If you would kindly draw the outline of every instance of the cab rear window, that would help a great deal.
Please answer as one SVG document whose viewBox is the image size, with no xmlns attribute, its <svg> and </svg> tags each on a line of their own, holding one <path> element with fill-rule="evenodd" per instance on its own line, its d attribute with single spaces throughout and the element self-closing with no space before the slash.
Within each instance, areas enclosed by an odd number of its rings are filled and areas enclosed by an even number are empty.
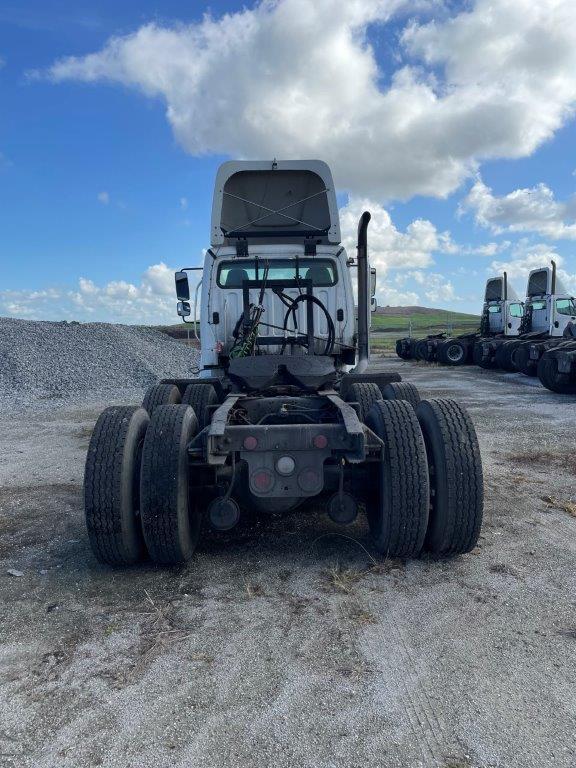
<svg viewBox="0 0 576 768">
<path fill-rule="evenodd" d="M 244 280 L 261 280 L 264 275 L 264 270 L 267 264 L 269 265 L 268 280 L 288 280 L 311 279 L 314 287 L 327 287 L 334 286 L 337 282 L 337 269 L 334 261 L 330 259 L 308 258 L 301 259 L 275 259 L 271 260 L 261 259 L 257 260 L 245 259 L 221 263 L 218 268 L 217 283 L 219 287 L 241 289 Z"/>
</svg>

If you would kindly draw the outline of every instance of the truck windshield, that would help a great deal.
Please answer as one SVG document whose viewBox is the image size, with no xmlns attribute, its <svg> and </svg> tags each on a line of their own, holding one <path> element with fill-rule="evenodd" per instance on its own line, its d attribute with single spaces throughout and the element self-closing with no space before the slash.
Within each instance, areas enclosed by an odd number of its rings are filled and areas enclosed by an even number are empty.
<svg viewBox="0 0 576 768">
<path fill-rule="evenodd" d="M 268 280 L 282 280 L 311 279 L 314 287 L 327 287 L 336 285 L 337 279 L 337 273 L 335 263 L 330 259 L 263 259 L 255 260 L 242 258 L 242 260 L 226 261 L 219 265 L 217 277 L 217 283 L 219 287 L 240 289 L 244 280 L 251 280 L 262 279 L 265 265 L 269 264 Z"/>
</svg>

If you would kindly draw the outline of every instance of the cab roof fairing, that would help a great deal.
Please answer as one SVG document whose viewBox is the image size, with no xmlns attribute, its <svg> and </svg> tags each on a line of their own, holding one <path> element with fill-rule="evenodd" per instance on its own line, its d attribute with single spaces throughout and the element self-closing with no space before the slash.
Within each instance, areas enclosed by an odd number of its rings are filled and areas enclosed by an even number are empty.
<svg viewBox="0 0 576 768">
<path fill-rule="evenodd" d="M 487 279 L 485 290 L 485 295 L 484 299 L 485 303 L 499 302 L 504 300 L 504 277 L 502 276 Z M 520 301 L 519 296 L 508 280 L 506 285 L 507 301 Z"/>
<path fill-rule="evenodd" d="M 223 211 L 230 213 L 229 201 L 236 201 L 237 213 L 244 207 L 245 219 L 240 218 L 238 226 L 235 222 L 226 223 L 230 227 L 227 232 L 246 230 L 248 243 L 263 243 L 262 237 L 250 236 L 249 222 L 261 228 L 269 227 L 274 230 L 289 231 L 285 236 L 273 236 L 263 241 L 270 243 L 302 242 L 309 237 L 320 243 L 336 245 L 341 242 L 341 237 L 338 208 L 332 175 L 327 163 L 317 160 L 300 161 L 229 161 L 222 164 L 217 173 L 213 198 L 211 228 L 211 246 L 233 245 L 238 237 L 227 237 L 223 227 Z M 283 190 L 283 185 L 278 185 L 270 191 L 275 198 L 272 205 L 266 205 L 262 193 L 268 192 L 268 182 L 276 172 L 281 176 L 283 171 L 287 180 L 301 190 L 295 194 L 296 200 L 287 202 L 291 190 L 288 185 L 285 190 L 286 198 L 278 208 L 278 196 Z M 315 232 L 316 223 L 309 225 L 310 214 L 324 216 L 325 232 Z M 256 194 L 250 197 L 250 192 L 239 195 L 236 188 L 243 179 L 249 188 L 252 182 Z M 318 187 L 309 195 L 301 193 L 311 182 Z M 259 181 L 264 184 L 264 189 L 256 189 Z M 270 222 L 274 215 L 278 217 L 276 221 Z M 262 173 L 262 181 L 258 178 Z"/>
<path fill-rule="evenodd" d="M 526 293 L 528 297 L 548 295 L 554 293 L 555 296 L 562 296 L 569 297 L 569 291 L 556 273 L 554 292 L 552 285 L 554 271 L 552 267 L 544 267 L 532 270 L 529 274 Z"/>
</svg>

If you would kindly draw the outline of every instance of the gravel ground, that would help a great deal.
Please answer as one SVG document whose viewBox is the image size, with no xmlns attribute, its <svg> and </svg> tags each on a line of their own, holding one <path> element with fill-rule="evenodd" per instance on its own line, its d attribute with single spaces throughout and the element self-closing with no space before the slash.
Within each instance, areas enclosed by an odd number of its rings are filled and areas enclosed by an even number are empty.
<svg viewBox="0 0 576 768">
<path fill-rule="evenodd" d="M 198 361 L 198 352 L 160 332 L 144 327 L 99 323 L 87 324 L 59 322 L 29 321 L 0 317 L 0 406 L 7 408 L 26 406 L 33 402 L 50 410 L 58 399 L 93 402 L 95 396 L 105 393 L 107 398 L 120 397 L 126 392 L 133 398 L 136 393 L 144 390 L 161 377 L 191 377 Z"/>
<path fill-rule="evenodd" d="M 148 565 L 119 571 L 97 565 L 88 547 L 82 514 L 81 477 L 90 430 L 104 402 L 100 393 L 89 405 L 51 399 L 52 408 L 0 415 L 0 658 L 0 764 L 6 768 L 167 767 L 273 766 L 277 768 L 429 768 L 567 768 L 576 765 L 576 521 L 567 502 L 575 500 L 574 399 L 554 395 L 523 377 L 473 369 L 445 369 L 390 359 L 379 367 L 398 370 L 429 396 L 454 396 L 469 407 L 478 430 L 485 469 L 486 511 L 480 546 L 472 554 L 449 561 L 380 561 L 370 546 L 364 521 L 342 530 L 317 511 L 302 510 L 284 517 L 248 523 L 228 535 L 206 534 L 192 563 L 185 569 L 161 570 Z"/>
</svg>

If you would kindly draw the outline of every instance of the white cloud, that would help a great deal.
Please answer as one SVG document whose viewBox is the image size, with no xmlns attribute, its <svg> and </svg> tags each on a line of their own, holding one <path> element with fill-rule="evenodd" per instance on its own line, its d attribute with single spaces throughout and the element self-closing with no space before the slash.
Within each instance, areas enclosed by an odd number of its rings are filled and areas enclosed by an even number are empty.
<svg viewBox="0 0 576 768">
<path fill-rule="evenodd" d="M 185 197 L 181 197 L 179 201 L 180 207 L 181 210 L 184 211 L 188 209 L 189 202 L 187 198 Z"/>
<path fill-rule="evenodd" d="M 166 103 L 166 116 L 179 142 L 192 154 L 216 153 L 244 157 L 324 157 L 334 168 L 338 187 L 363 195 L 405 198 L 418 193 L 446 197 L 486 158 L 527 156 L 554 134 L 573 113 L 576 96 L 576 3 L 572 0 L 478 0 L 449 14 L 443 2 L 423 5 L 437 8 L 437 18 L 425 24 L 418 15 L 423 4 L 408 0 L 263 0 L 253 8 L 215 18 L 206 15 L 199 24 L 164 26 L 149 23 L 131 34 L 112 38 L 98 53 L 58 60 L 47 73 L 55 81 L 113 82 L 136 89 Z M 369 25 L 378 23 L 387 37 L 381 67 L 366 35 Z M 385 25 L 398 13 L 413 15 L 399 39 Z"/>
<path fill-rule="evenodd" d="M 534 244 L 522 239 L 511 253 L 511 260 L 505 261 L 493 261 L 488 270 L 492 273 L 500 273 L 506 271 L 510 280 L 516 279 L 520 294 L 524 292 L 529 274 L 531 270 L 550 266 L 552 258 L 556 263 L 558 278 L 562 286 L 561 292 L 566 291 L 576 295 L 576 276 L 565 269 L 565 259 L 557 253 L 555 247 L 544 243 Z"/>
<path fill-rule="evenodd" d="M 507 232 L 534 232 L 556 239 L 576 239 L 576 197 L 565 203 L 556 201 L 552 190 L 543 183 L 531 188 L 522 188 L 500 197 L 494 195 L 492 190 L 479 178 L 460 205 L 460 210 L 473 212 L 476 222 L 496 233 Z"/>
<path fill-rule="evenodd" d="M 379 291 L 377 296 L 378 306 L 418 306 L 422 303 L 420 297 L 416 292 L 410 291 L 401 291 L 393 286 L 387 285 L 383 285 Z"/>
<path fill-rule="evenodd" d="M 425 282 L 426 289 L 424 293 L 427 299 L 433 304 L 444 303 L 451 303 L 458 300 L 454 287 L 450 280 L 446 279 L 444 275 L 436 273 L 430 273 L 426 275 Z"/>
<path fill-rule="evenodd" d="M 138 284 L 122 281 L 111 281 L 103 285 L 98 285 L 88 278 L 80 277 L 76 288 L 50 288 L 29 293 L 25 291 L 0 290 L 0 314 L 36 319 L 60 319 L 134 323 L 139 324 L 157 324 L 177 322 L 174 280 L 174 269 L 162 263 L 148 267 Z"/>
<path fill-rule="evenodd" d="M 348 204 L 340 209 L 343 242 L 350 256 L 355 253 L 358 220 L 364 210 L 369 210 L 372 215 L 368 233 L 370 264 L 377 268 L 377 298 L 379 306 L 420 305 L 425 299 L 429 303 L 451 303 L 458 300 L 452 283 L 440 274 L 421 270 L 434 264 L 433 253 L 455 254 L 463 250 L 453 242 L 449 232 L 439 232 L 429 220 L 416 220 L 410 223 L 404 232 L 397 229 L 387 211 L 380 205 L 368 199 L 350 198 Z M 404 288 L 408 279 L 422 287 L 422 294 Z"/>
<path fill-rule="evenodd" d="M 503 241 L 501 242 L 491 242 L 474 246 L 467 246 L 462 252 L 468 255 L 475 255 L 492 257 L 509 249 L 511 245 L 511 241 Z"/>
<path fill-rule="evenodd" d="M 372 217 L 368 232 L 370 262 L 377 268 L 379 277 L 383 278 L 389 269 L 408 268 L 423 268 L 433 264 L 432 254 L 436 252 L 453 253 L 457 247 L 453 243 L 448 232 L 438 232 L 435 226 L 428 220 L 418 219 L 410 223 L 403 233 L 395 227 L 387 210 L 377 203 L 367 199 L 352 197 L 346 206 L 340 209 L 340 217 L 342 232 L 342 241 L 350 255 L 354 255 L 356 243 L 358 222 L 363 210 L 370 210 Z"/>
<path fill-rule="evenodd" d="M 110 197 L 109 192 L 105 191 L 102 191 L 98 193 L 97 198 L 98 202 L 99 202 L 104 205 L 108 205 L 110 201 Z"/>
</svg>

